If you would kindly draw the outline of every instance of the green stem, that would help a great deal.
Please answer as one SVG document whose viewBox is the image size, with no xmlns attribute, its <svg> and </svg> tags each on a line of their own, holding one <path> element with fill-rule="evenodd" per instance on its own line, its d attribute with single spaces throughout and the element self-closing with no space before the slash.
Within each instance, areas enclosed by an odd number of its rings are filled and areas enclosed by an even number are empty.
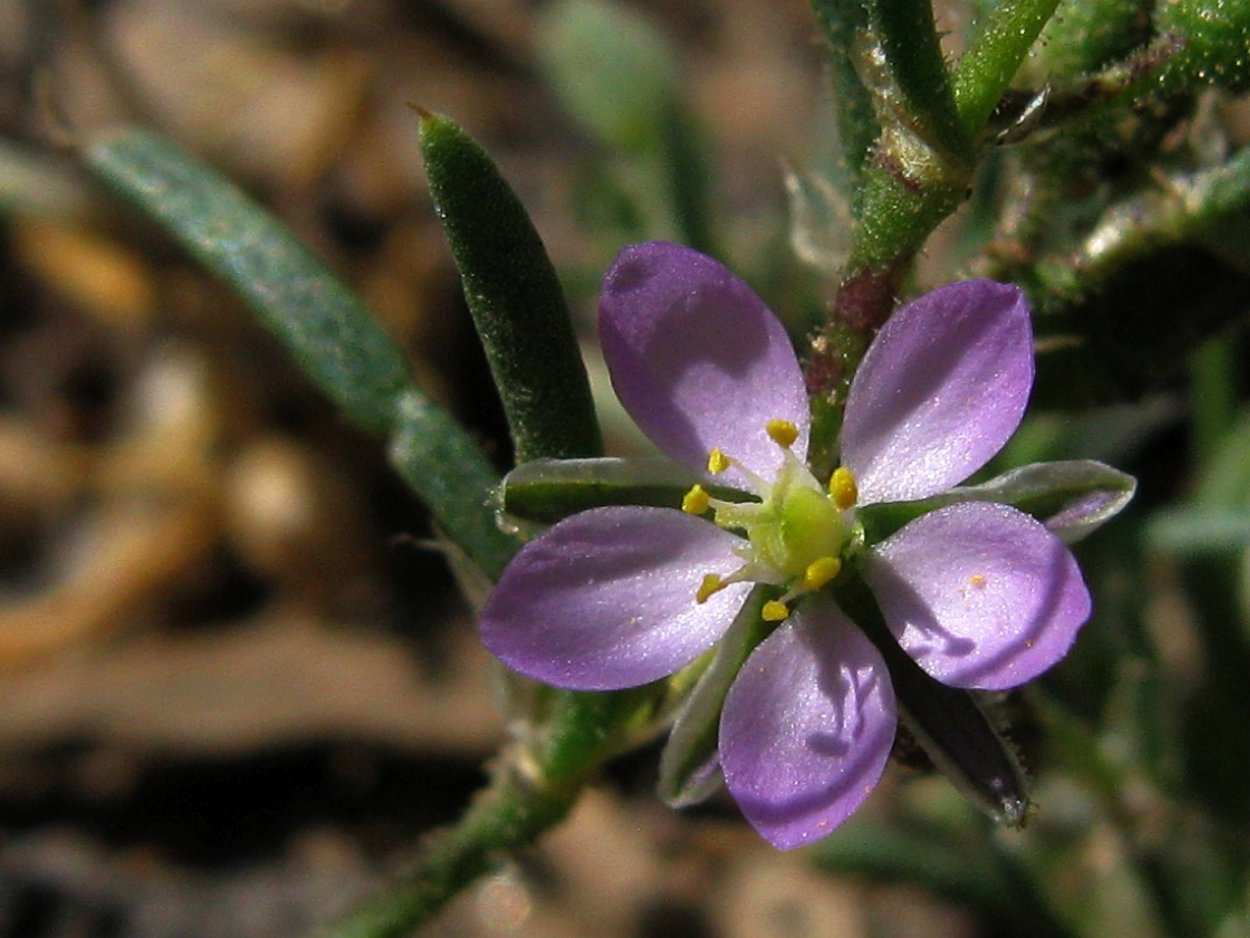
<svg viewBox="0 0 1250 938">
<path fill-rule="evenodd" d="M 633 739 L 632 731 L 648 724 L 656 696 L 651 687 L 613 693 L 581 693 L 554 691 L 547 731 L 535 739 L 532 746 L 505 751 L 487 786 L 455 826 L 432 836 L 409 870 L 379 894 L 318 934 L 318 938 L 398 938 L 428 923 L 452 898 L 512 852 L 525 847 L 567 816 L 591 771 Z"/>
<path fill-rule="evenodd" d="M 1004 0 L 983 17 L 977 36 L 952 75 L 950 88 L 961 129 L 957 136 L 944 103 L 945 72 L 930 19 L 924 23 L 919 4 L 883 4 L 872 20 L 881 29 L 892 82 L 909 102 L 919 101 L 922 118 L 919 128 L 889 106 L 889 88 L 878 88 L 878 113 L 884 123 L 870 164 L 865 169 L 854 244 L 833 305 L 834 320 L 813 338 L 807 373 L 814 404 L 813 454 L 821 463 L 829 459 L 847 387 L 869 338 L 892 312 L 904 277 L 933 230 L 962 203 L 970 189 L 985 125 L 1036 38 L 1056 7 L 1059 0 Z M 906 31 L 921 27 L 920 53 L 909 59 Z M 945 139 L 958 142 L 956 147 L 942 146 Z"/>
<path fill-rule="evenodd" d="M 969 134 L 976 135 L 981 131 L 1040 33 L 1053 14 L 1060 0 L 1001 0 L 977 25 L 977 32 L 964 56 L 959 61 L 953 73 L 953 91 L 960 118 Z"/>
<path fill-rule="evenodd" d="M 489 787 L 481 792 L 458 826 L 433 836 L 423 854 L 403 876 L 383 892 L 319 933 L 321 938 L 399 938 L 431 921 L 453 896 L 489 870 L 507 853 L 531 843 L 541 834 L 563 819 L 574 804 L 580 786 L 573 784 L 557 788 L 533 783 L 516 771 L 507 769 L 496 772 Z"/>
</svg>

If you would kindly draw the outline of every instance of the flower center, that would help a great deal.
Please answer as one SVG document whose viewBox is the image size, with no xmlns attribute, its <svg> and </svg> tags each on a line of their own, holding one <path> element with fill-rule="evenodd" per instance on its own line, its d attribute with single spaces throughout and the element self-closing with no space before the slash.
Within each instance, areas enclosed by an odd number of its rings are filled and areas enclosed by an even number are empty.
<svg viewBox="0 0 1250 938">
<path fill-rule="evenodd" d="M 766 425 L 766 432 L 784 453 L 783 463 L 772 481 L 761 479 L 718 448 L 711 451 L 707 470 L 715 476 L 734 465 L 760 496 L 760 502 L 729 502 L 713 498 L 699 485 L 693 486 L 683 499 L 682 510 L 699 516 L 712 509 L 716 525 L 744 534 L 745 539 L 738 553 L 745 563 L 729 575 L 706 574 L 695 598 L 700 602 L 734 582 L 760 582 L 786 587 L 783 596 L 764 605 L 763 618 L 778 622 L 789 616 L 789 603 L 800 595 L 822 588 L 839 574 L 851 520 L 850 512 L 857 496 L 854 478 L 846 468 L 836 470 L 826 490 L 790 449 L 798 437 L 797 427 L 789 421 L 773 420 Z"/>
</svg>

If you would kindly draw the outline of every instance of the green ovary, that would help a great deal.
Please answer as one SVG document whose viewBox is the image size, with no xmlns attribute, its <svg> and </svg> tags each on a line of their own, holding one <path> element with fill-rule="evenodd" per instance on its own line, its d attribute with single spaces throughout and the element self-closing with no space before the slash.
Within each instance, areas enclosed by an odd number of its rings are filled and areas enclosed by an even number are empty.
<svg viewBox="0 0 1250 938">
<path fill-rule="evenodd" d="M 772 506 L 759 521 L 747 527 L 747 536 L 759 559 L 787 576 L 801 576 L 813 562 L 826 557 L 836 557 L 844 542 L 844 530 L 839 511 L 830 499 L 818 490 L 797 486 L 788 488 L 778 505 Z"/>
</svg>

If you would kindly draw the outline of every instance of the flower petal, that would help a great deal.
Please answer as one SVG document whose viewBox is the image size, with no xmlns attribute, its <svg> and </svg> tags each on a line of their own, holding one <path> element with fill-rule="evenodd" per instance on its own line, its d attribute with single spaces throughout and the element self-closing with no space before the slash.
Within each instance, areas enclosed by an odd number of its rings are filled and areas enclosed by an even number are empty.
<svg viewBox="0 0 1250 938">
<path fill-rule="evenodd" d="M 800 610 L 751 654 L 726 698 L 720 729 L 720 757 L 727 786 L 746 817 L 765 839 L 780 849 L 793 848 L 830 833 L 860 805 L 879 780 L 891 748 L 897 724 L 895 701 L 885 664 L 876 648 L 844 614 L 829 603 Z"/>
<path fill-rule="evenodd" d="M 1032 334 L 1028 308 L 1018 288 L 988 280 L 974 280 L 943 285 L 906 305 L 887 321 L 869 348 L 849 390 L 842 433 L 842 462 L 856 475 L 861 503 L 919 499 L 942 491 L 970 476 L 1000 449 L 1015 430 L 1023 414 L 1034 376 Z"/>
<path fill-rule="evenodd" d="M 781 452 L 763 430 L 769 419 L 791 420 L 801 431 L 793 449 L 801 458 L 806 452 L 810 413 L 802 374 L 789 338 L 779 320 L 746 284 L 708 256 L 678 245 L 656 242 L 630 246 L 620 253 L 606 276 L 600 302 L 600 334 L 602 347 L 617 394 L 632 418 L 665 454 L 703 476 L 710 450 L 718 447 L 758 474 L 770 478 L 781 464 Z M 730 469 L 728 481 L 745 482 Z"/>
<path fill-rule="evenodd" d="M 582 512 L 559 523 L 525 546 L 504 572 L 480 614 L 481 636 L 486 647 L 507 665 L 526 675 L 560 687 L 588 690 L 638 686 L 676 672 L 712 645 L 727 629 L 752 586 L 748 583 L 734 584 L 700 604 L 694 599 L 704 573 L 728 573 L 743 563 L 731 550 L 741 539 L 695 517 L 668 508 L 608 507 Z"/>
<path fill-rule="evenodd" d="M 863 571 L 891 629 L 902 647 L 933 677 L 952 686 L 997 690 L 1025 683 L 1063 658 L 1090 613 L 1091 599 L 1074 558 L 1060 540 L 1036 520 L 1012 508 L 992 503 L 968 502 L 939 509 L 914 520 L 870 551 Z"/>
</svg>

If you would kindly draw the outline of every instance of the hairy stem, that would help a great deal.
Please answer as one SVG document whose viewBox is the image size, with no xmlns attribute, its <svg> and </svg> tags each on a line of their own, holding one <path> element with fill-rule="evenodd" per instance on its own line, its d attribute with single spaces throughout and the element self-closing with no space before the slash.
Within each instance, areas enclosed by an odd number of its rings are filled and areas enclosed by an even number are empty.
<svg viewBox="0 0 1250 938">
<path fill-rule="evenodd" d="M 319 938 L 399 938 L 429 922 L 456 895 L 484 873 L 509 852 L 529 844 L 567 815 L 581 787 L 575 784 L 557 787 L 534 783 L 512 767 L 501 767 L 494 775 L 491 785 L 481 792 L 459 824 L 430 838 L 423 853 L 394 884 L 319 933 Z"/>
</svg>

